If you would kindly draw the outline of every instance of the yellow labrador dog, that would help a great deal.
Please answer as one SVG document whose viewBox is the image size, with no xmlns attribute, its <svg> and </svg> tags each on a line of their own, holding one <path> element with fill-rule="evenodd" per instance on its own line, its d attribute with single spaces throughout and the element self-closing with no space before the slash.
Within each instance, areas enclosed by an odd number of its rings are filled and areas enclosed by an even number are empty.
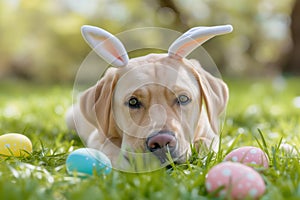
<svg viewBox="0 0 300 200">
<path fill-rule="evenodd" d="M 198 46 L 216 35 L 232 32 L 232 27 L 228 25 L 211 27 L 197 27 L 190 30 L 174 41 L 166 54 L 151 54 L 137 58 L 129 59 L 124 46 L 115 36 L 100 28 L 89 26 L 82 26 L 82 34 L 89 45 L 105 60 L 112 65 L 95 85 L 88 89 L 80 96 L 78 104 L 74 106 L 67 118 L 68 127 L 74 127 L 87 146 L 100 150 L 110 158 L 114 167 L 125 170 L 130 164 L 130 160 L 138 155 L 148 155 L 163 164 L 171 158 L 178 163 L 184 162 L 190 154 L 190 145 L 202 143 L 217 150 L 218 138 L 218 118 L 226 107 L 228 99 L 228 89 L 225 83 L 221 80 L 212 76 L 202 68 L 197 60 L 189 60 L 184 58 Z"/>
</svg>

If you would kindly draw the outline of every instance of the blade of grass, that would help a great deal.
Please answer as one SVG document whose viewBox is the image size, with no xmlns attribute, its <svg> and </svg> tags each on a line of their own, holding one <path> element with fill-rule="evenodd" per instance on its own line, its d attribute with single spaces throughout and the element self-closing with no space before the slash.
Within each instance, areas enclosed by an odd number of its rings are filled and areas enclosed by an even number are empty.
<svg viewBox="0 0 300 200">
<path fill-rule="evenodd" d="M 233 150 L 241 136 L 241 134 L 239 134 L 234 140 L 232 143 L 227 149 L 225 153 L 225 155 L 226 155 Z"/>
<path fill-rule="evenodd" d="M 254 136 L 257 142 L 261 149 L 263 149 L 267 155 L 270 160 L 270 157 L 271 159 L 270 154 L 268 150 L 268 146 L 265 139 L 263 134 L 261 130 L 259 128 L 258 131 L 262 142 L 262 144 L 260 143 L 258 138 Z"/>
<path fill-rule="evenodd" d="M 283 140 L 283 137 L 281 137 L 276 148 L 277 152 L 279 150 Z"/>
</svg>

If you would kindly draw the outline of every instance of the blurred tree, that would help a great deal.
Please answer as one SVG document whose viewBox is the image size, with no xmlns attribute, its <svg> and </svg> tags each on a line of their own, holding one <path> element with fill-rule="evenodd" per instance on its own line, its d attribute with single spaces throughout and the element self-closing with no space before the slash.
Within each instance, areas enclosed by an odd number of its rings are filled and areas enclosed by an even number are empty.
<svg viewBox="0 0 300 200">
<path fill-rule="evenodd" d="M 290 39 L 289 34 L 290 13 L 294 0 L 255 0 L 251 1 L 245 0 L 235 0 L 223 1 L 219 0 L 187 1 L 174 0 L 188 17 L 188 26 L 210 25 L 219 24 L 232 24 L 234 28 L 234 32 L 228 35 L 216 38 L 203 45 L 205 47 L 219 66 L 229 75 L 244 76 L 273 76 L 278 74 L 282 64 L 278 62 L 279 59 L 289 46 Z"/>
<path fill-rule="evenodd" d="M 136 28 L 157 26 L 183 32 L 193 26 L 209 26 L 223 24 L 231 24 L 235 27 L 233 33 L 213 39 L 203 45 L 223 72 L 227 74 L 241 76 L 274 74 L 274 70 L 278 68 L 277 61 L 281 51 L 289 40 L 288 29 L 292 3 L 296 0 L 225 0 L 147 0 L 143 1 L 137 0 L 126 1 L 118 0 L 79 0 L 75 2 L 71 0 L 46 0 L 42 1 L 36 0 L 0 0 L 0 79 L 10 75 L 32 80 L 48 81 L 53 82 L 74 80 L 78 68 L 91 50 L 81 37 L 80 28 L 83 24 L 88 24 L 98 26 L 108 30 L 114 34 Z M 293 19 L 292 26 L 296 26 L 300 19 Z M 156 40 L 155 36 L 147 36 L 147 41 Z M 295 10 L 292 18 L 296 13 L 299 17 L 299 10 Z M 292 35 L 299 36 L 299 32 L 294 31 Z M 299 59 L 297 52 L 293 59 Z M 295 43 L 299 44 L 299 40 L 294 39 Z"/>
<path fill-rule="evenodd" d="M 166 18 L 164 19 L 171 18 L 171 20 L 169 23 L 170 28 L 176 28 L 176 30 L 180 31 L 184 31 L 189 28 L 186 21 L 188 20 L 187 17 L 189 16 L 184 15 L 184 14 L 172 0 L 157 0 L 159 5 L 159 7 L 156 12 L 157 14 L 157 16 L 162 15 L 161 18 Z"/>
<path fill-rule="evenodd" d="M 300 75 L 300 0 L 296 0 L 294 5 L 293 8 L 291 16 L 291 35 L 293 43 L 293 45 L 291 50 L 289 53 L 286 64 L 283 67 L 283 72 L 286 74 Z"/>
<path fill-rule="evenodd" d="M 2 35 L 0 42 L 1 47 L 0 52 L 0 68 L 4 69 L 0 72 L 0 76 L 6 77 L 10 75 L 29 80 L 38 80 L 47 82 L 68 81 L 72 79 L 74 75 L 72 70 L 78 62 L 81 62 L 84 57 L 84 42 L 80 39 L 80 26 L 86 22 L 83 17 L 70 13 L 54 1 L 41 1 L 37 0 L 27 1 L 17 1 L 16 5 L 8 1 L 1 1 L 0 6 L 1 11 L 0 16 L 0 23 Z"/>
</svg>

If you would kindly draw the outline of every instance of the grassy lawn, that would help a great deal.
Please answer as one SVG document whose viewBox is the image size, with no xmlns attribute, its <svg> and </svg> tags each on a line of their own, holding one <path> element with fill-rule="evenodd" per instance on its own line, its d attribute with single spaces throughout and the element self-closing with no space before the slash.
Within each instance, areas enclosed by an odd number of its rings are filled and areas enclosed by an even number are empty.
<svg viewBox="0 0 300 200">
<path fill-rule="evenodd" d="M 300 148 L 300 103 L 295 101 L 295 97 L 300 96 L 300 79 L 293 79 L 272 81 L 264 80 L 227 80 L 231 95 L 222 132 L 221 151 L 217 154 L 209 153 L 208 157 L 202 156 L 195 156 L 185 164 L 176 166 L 172 169 L 162 169 L 154 172 L 142 174 L 132 174 L 115 171 L 105 176 L 94 176 L 83 179 L 68 175 L 65 168 L 65 160 L 69 152 L 84 146 L 76 134 L 67 130 L 64 121 L 64 114 L 66 110 L 72 103 L 72 86 L 63 86 L 59 85 L 51 86 L 20 82 L 0 82 L 0 134 L 16 132 L 27 135 L 33 143 L 33 153 L 27 158 L 0 158 L 0 199 L 89 199 L 187 199 L 213 199 L 205 190 L 205 176 L 211 167 L 221 162 L 227 152 L 234 148 L 249 145 L 257 146 L 261 145 L 269 157 L 270 165 L 269 169 L 259 169 L 267 185 L 267 190 L 262 199 L 300 199 L 300 174 L 299 153 L 293 155 L 283 152 L 279 147 L 282 142 L 286 142 Z M 263 134 L 263 139 L 259 133 Z"/>
</svg>

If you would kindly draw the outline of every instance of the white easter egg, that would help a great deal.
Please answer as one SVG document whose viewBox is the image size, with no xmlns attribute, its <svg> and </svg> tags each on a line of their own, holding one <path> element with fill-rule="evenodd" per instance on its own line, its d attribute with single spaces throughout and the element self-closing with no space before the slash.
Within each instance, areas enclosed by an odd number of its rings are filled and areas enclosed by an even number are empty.
<svg viewBox="0 0 300 200">
<path fill-rule="evenodd" d="M 22 134 L 14 133 L 6 133 L 8 134 L 1 135 L 0 138 L 0 153 L 1 155 L 10 156 L 17 156 L 15 157 L 25 156 L 25 157 L 32 153 L 32 144 L 29 138 Z"/>
<path fill-rule="evenodd" d="M 213 167 L 207 174 L 205 184 L 206 188 L 209 193 L 216 191 L 218 189 L 223 188 L 218 192 L 218 196 L 225 197 L 229 197 L 233 199 L 242 199 L 251 198 L 256 199 L 263 195 L 265 191 L 266 186 L 261 175 L 252 168 L 247 166 L 240 163 L 230 162 L 223 162 Z"/>
<path fill-rule="evenodd" d="M 297 155 L 297 151 L 295 147 L 287 143 L 284 143 L 280 145 L 280 149 L 284 151 L 286 153 L 291 155 L 295 155 L 293 156 Z"/>
<path fill-rule="evenodd" d="M 244 146 L 246 147 L 241 147 L 234 150 L 227 154 L 224 160 L 225 161 L 229 161 L 238 162 L 244 164 L 251 164 L 266 167 L 264 168 L 268 168 L 269 164 L 268 158 L 267 157 L 264 151 L 259 148 L 251 146 Z"/>
<path fill-rule="evenodd" d="M 80 148 L 70 153 L 66 161 L 66 168 L 68 173 L 71 174 L 77 173 L 79 175 L 92 175 L 96 172 L 98 174 L 107 174 L 111 172 L 112 167 L 111 162 L 107 156 L 101 152 L 95 149 L 87 148 Z"/>
</svg>

